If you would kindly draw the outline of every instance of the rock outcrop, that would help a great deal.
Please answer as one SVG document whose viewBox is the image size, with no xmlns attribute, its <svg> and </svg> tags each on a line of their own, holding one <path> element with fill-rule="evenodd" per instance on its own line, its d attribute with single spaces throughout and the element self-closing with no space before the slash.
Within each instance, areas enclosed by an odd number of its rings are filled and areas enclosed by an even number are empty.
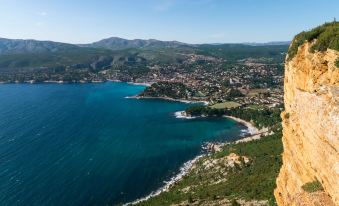
<svg viewBox="0 0 339 206">
<path fill-rule="evenodd" d="M 325 205 L 323 206 L 339 205 L 339 69 L 336 65 L 336 61 L 339 56 L 339 52 L 331 49 L 321 52 L 310 52 L 311 43 L 306 42 L 300 46 L 297 53 L 292 59 L 288 59 L 285 65 L 284 94 L 284 98 L 285 110 L 282 114 L 284 155 L 283 156 L 283 164 L 277 182 L 277 187 L 275 191 L 275 196 L 279 206 L 308 205 Z M 321 184 L 322 188 L 315 192 L 305 191 L 305 184 L 318 181 Z"/>
</svg>

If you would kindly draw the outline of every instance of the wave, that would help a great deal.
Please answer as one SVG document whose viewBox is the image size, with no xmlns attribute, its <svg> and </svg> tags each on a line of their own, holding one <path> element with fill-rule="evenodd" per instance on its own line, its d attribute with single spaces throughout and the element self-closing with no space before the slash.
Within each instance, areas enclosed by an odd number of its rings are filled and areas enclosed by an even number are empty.
<svg viewBox="0 0 339 206">
<path fill-rule="evenodd" d="M 240 130 L 241 132 L 240 136 L 243 137 L 244 137 L 250 134 L 250 132 L 248 128 L 246 129 L 242 129 Z"/>
<path fill-rule="evenodd" d="M 186 112 L 184 111 L 177 111 L 179 112 L 175 112 L 174 115 L 176 118 L 181 119 L 193 119 L 197 117 L 195 117 L 187 116 Z"/>
<path fill-rule="evenodd" d="M 232 119 L 246 126 L 248 128 L 246 129 L 248 134 L 253 135 L 257 134 L 259 133 L 259 129 L 255 127 L 252 123 L 236 117 L 225 115 L 225 117 Z"/>
<path fill-rule="evenodd" d="M 135 96 L 126 96 L 123 98 L 130 99 L 139 99 L 137 95 L 133 95 Z"/>
</svg>

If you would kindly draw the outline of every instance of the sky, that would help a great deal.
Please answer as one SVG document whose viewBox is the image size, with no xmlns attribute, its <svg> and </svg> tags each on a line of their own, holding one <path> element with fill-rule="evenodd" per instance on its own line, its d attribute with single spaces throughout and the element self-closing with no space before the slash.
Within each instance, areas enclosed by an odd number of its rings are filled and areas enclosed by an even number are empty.
<svg viewBox="0 0 339 206">
<path fill-rule="evenodd" d="M 175 40 L 187 43 L 230 43 L 255 42 L 288 41 L 292 39 L 295 34 L 321 24 L 327 21 L 333 21 L 334 17 L 339 18 L 339 0 L 0 0 L 0 38 L 49 40 L 70 43 L 88 43 L 111 37 L 119 37 L 129 39 L 146 39 Z"/>
</svg>

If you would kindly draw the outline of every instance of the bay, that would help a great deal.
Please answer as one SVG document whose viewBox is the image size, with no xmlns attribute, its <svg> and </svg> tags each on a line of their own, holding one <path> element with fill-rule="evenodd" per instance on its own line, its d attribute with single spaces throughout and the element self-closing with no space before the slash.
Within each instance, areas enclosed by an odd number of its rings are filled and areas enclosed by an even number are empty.
<svg viewBox="0 0 339 206">
<path fill-rule="evenodd" d="M 239 138 L 245 127 L 231 120 L 223 118 L 177 119 L 173 113 L 184 110 L 192 104 L 161 100 L 124 98 L 138 94 L 143 90 L 144 86 L 108 82 L 95 84 L 6 84 L 0 85 L 0 199 L 1 205 L 112 205 L 129 202 L 146 195 L 164 185 L 164 181 L 168 180 L 177 173 L 183 164 L 201 153 L 201 147 L 205 142 L 233 140 Z"/>
</svg>

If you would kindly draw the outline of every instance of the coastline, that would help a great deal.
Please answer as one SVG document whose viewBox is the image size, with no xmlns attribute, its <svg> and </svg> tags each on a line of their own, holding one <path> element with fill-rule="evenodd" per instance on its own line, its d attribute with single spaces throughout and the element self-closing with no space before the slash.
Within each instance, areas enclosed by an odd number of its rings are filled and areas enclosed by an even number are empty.
<svg viewBox="0 0 339 206">
<path fill-rule="evenodd" d="M 147 200 L 151 198 L 159 195 L 164 192 L 168 191 L 172 186 L 181 180 L 182 180 L 183 177 L 187 175 L 190 170 L 195 164 L 198 160 L 205 156 L 207 154 L 201 154 L 190 160 L 184 163 L 179 169 L 179 173 L 170 178 L 170 180 L 168 181 L 164 181 L 165 185 L 156 190 L 152 192 L 148 195 L 144 197 L 134 200 L 134 201 L 123 204 L 125 206 L 138 204 L 139 203 Z"/>
<path fill-rule="evenodd" d="M 80 84 L 97 83 L 114 82 L 122 82 L 118 80 L 112 80 L 108 79 L 106 80 L 98 80 L 86 81 L 82 80 L 78 81 L 63 81 L 49 80 L 38 82 L 33 81 L 33 80 L 22 82 L 14 81 L 16 82 L 0 82 L 0 84 Z"/>
<path fill-rule="evenodd" d="M 22 82 L 17 81 L 9 82 L 0 81 L 0 84 L 42 84 L 46 83 L 55 84 L 81 84 L 92 83 L 96 83 L 115 82 L 123 82 L 132 85 L 139 85 L 148 87 L 152 85 L 154 83 L 150 82 L 151 83 L 145 82 L 144 83 L 130 82 L 124 81 L 112 79 L 107 79 L 103 80 L 92 80 L 88 81 L 86 80 L 72 81 L 54 80 L 47 80 L 39 82 L 33 81 L 35 80 L 30 80 Z"/>
<path fill-rule="evenodd" d="M 171 187 L 183 179 L 191 170 L 194 166 L 196 162 L 207 155 L 211 154 L 213 150 L 209 150 L 203 146 L 201 148 L 208 152 L 204 153 L 206 154 L 201 154 L 195 157 L 195 158 L 184 163 L 182 167 L 180 167 L 178 174 L 174 175 L 169 181 L 164 181 L 165 185 L 156 190 L 152 192 L 148 195 L 128 203 L 124 204 L 124 206 L 133 205 L 137 204 L 141 202 L 146 201 L 151 198 L 159 195 L 164 192 L 168 191 Z M 236 117 L 224 115 L 223 117 L 231 119 L 247 127 L 247 132 L 250 136 L 245 137 L 235 141 L 230 142 L 214 143 L 206 143 L 213 148 L 218 147 L 216 148 L 220 148 L 227 144 L 233 143 L 237 144 L 243 142 L 247 142 L 259 139 L 261 138 L 263 134 L 267 132 L 266 128 L 261 129 L 261 130 L 254 126 L 252 123 Z M 191 119 L 197 117 L 190 117 L 186 115 L 184 111 L 179 111 L 175 113 L 176 118 L 180 118 Z"/>
<path fill-rule="evenodd" d="M 125 82 L 128 84 L 142 86 L 150 87 L 153 83 L 151 82 L 143 82 L 139 83 L 135 82 Z"/>
<path fill-rule="evenodd" d="M 263 135 L 265 136 L 268 132 L 268 128 L 265 128 L 259 129 L 252 124 L 252 123 L 236 117 L 230 116 L 225 115 L 224 117 L 231 119 L 240 123 L 244 125 L 248 128 L 248 133 L 250 136 L 245 137 L 235 141 L 233 143 L 237 144 L 240 143 L 247 142 L 260 139 L 262 136 Z"/>
<path fill-rule="evenodd" d="M 169 190 L 171 187 L 180 181 L 187 175 L 200 159 L 212 153 L 212 150 L 208 150 L 204 148 L 204 145 L 200 145 L 205 152 L 199 154 L 192 159 L 187 161 L 180 167 L 178 172 L 168 180 L 163 182 L 165 184 L 150 193 L 150 194 L 146 196 L 132 201 L 123 205 L 133 205 L 147 200 Z M 239 135 L 239 140 L 230 142 L 210 143 L 206 143 L 212 145 L 212 147 L 221 147 L 224 145 L 231 143 L 236 143 L 252 141 L 261 138 L 262 131 L 257 128 L 250 122 L 248 122 L 242 119 L 231 116 L 224 116 L 225 117 L 231 119 L 243 125 L 247 128 L 246 133 L 251 136 L 246 135 L 245 137 Z M 169 101 L 173 101 L 180 102 L 188 104 L 198 103 L 202 103 L 208 105 L 208 101 L 198 101 L 181 99 L 177 99 L 166 97 L 142 97 L 135 95 L 137 96 L 126 97 L 124 98 L 147 99 L 159 99 Z M 24 84 L 42 84 L 46 83 L 57 84 L 73 84 L 94 83 L 117 82 L 122 82 L 117 80 L 107 80 L 105 81 L 79 82 L 66 82 L 48 81 L 36 83 L 24 82 Z M 175 118 L 189 119 L 193 119 L 198 117 L 193 117 L 187 116 L 184 111 L 180 111 L 175 113 Z M 149 86 L 149 83 L 143 83 L 123 82 L 132 85 L 138 85 Z M 202 119 L 206 116 L 201 116 Z M 19 83 L 12 83 L 15 84 L 21 84 Z M 0 82 L 5 84 L 4 82 Z"/>
<path fill-rule="evenodd" d="M 157 99 L 171 101 L 180 102 L 189 104 L 196 103 L 204 103 L 202 104 L 207 105 L 209 104 L 208 101 L 200 101 L 181 99 L 176 99 L 168 97 L 147 97 L 135 95 L 136 96 L 130 96 L 125 98 L 143 99 Z"/>
<path fill-rule="evenodd" d="M 223 117 L 225 117 L 233 120 L 246 126 L 248 130 L 248 132 L 250 135 L 254 135 L 258 133 L 259 133 L 260 130 L 257 128 L 250 122 L 244 120 L 233 116 L 224 115 Z"/>
</svg>

